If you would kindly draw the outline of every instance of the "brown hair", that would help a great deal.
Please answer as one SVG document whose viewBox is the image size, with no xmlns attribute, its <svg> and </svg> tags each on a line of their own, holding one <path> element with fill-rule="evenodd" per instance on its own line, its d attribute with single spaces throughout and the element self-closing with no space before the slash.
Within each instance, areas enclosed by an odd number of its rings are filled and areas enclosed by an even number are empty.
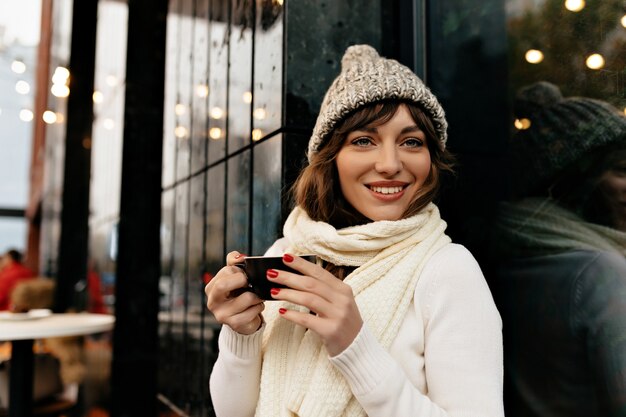
<svg viewBox="0 0 626 417">
<path fill-rule="evenodd" d="M 440 187 L 440 173 L 445 172 L 452 173 L 453 156 L 442 147 L 430 118 L 414 103 L 396 100 L 387 100 L 368 104 L 351 113 L 338 123 L 317 153 L 313 155 L 309 165 L 302 170 L 292 188 L 292 194 L 295 204 L 301 207 L 313 220 L 326 222 L 338 228 L 367 223 L 371 221 L 351 206 L 344 197 L 339 186 L 339 179 L 335 161 L 337 154 L 342 147 L 348 134 L 352 131 L 365 127 L 376 127 L 388 122 L 395 114 L 399 107 L 404 104 L 420 129 L 424 132 L 431 159 L 430 173 L 421 189 L 417 192 L 407 210 L 403 213 L 402 218 L 412 217 L 435 199 Z"/>
</svg>

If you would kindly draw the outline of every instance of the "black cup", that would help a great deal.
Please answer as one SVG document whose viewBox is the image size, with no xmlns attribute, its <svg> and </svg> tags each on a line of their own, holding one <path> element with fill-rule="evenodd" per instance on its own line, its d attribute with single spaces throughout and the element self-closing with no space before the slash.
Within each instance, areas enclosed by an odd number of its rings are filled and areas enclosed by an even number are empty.
<svg viewBox="0 0 626 417">
<path fill-rule="evenodd" d="M 248 282 L 248 287 L 243 289 L 246 291 L 252 291 L 260 298 L 264 300 L 273 300 L 270 293 L 271 288 L 285 288 L 286 286 L 268 280 L 266 274 L 268 269 L 280 270 L 300 274 L 300 272 L 293 269 L 284 264 L 282 257 L 249 256 L 245 258 L 244 261 L 235 265 L 243 270 Z M 316 264 L 316 255 L 304 255 L 299 257 Z"/>
</svg>

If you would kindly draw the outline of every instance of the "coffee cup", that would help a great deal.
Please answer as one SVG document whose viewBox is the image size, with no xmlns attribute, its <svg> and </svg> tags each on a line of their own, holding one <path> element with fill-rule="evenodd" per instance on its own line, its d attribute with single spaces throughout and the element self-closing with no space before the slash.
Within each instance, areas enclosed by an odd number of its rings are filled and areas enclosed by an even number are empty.
<svg viewBox="0 0 626 417">
<path fill-rule="evenodd" d="M 250 256 L 245 258 L 243 262 L 233 265 L 242 269 L 248 281 L 248 287 L 242 290 L 253 292 L 263 300 L 273 300 L 270 293 L 272 288 L 285 288 L 286 286 L 275 282 L 269 281 L 266 275 L 268 269 L 280 270 L 300 274 L 300 272 L 291 268 L 284 263 L 282 257 L 254 256 Z M 300 257 L 310 262 L 315 263 L 317 258 L 315 255 L 304 255 Z"/>
</svg>

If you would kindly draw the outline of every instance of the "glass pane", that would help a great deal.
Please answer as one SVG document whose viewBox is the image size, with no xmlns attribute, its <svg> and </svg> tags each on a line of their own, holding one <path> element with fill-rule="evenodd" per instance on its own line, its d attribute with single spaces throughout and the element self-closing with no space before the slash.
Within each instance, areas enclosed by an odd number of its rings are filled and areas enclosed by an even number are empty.
<svg viewBox="0 0 626 417">
<path fill-rule="evenodd" d="M 243 253 L 249 254 L 248 241 L 249 226 L 250 188 L 250 151 L 246 151 L 228 160 L 228 177 L 227 204 L 226 253 L 236 250 Z"/>
<path fill-rule="evenodd" d="M 208 133 L 209 139 L 209 164 L 224 157 L 225 152 L 226 134 L 226 108 L 228 89 L 228 22 L 226 12 L 212 7 L 209 26 L 210 34 L 209 87 L 210 91 L 209 98 L 209 129 Z"/>
<path fill-rule="evenodd" d="M 192 142 L 191 169 L 193 173 L 197 172 L 204 167 L 206 163 L 207 129 L 207 104 L 209 92 L 208 75 L 209 50 L 208 45 L 209 39 L 208 0 L 196 0 L 194 7 L 194 35 L 192 56 L 191 57 L 193 69 L 193 88 L 192 109 L 193 115 L 191 136 Z"/>
<path fill-rule="evenodd" d="M 253 102 L 251 81 L 252 75 L 251 71 L 252 61 L 252 47 L 253 3 L 245 0 L 232 0 L 231 28 L 230 41 L 229 103 L 228 118 L 228 150 L 230 154 L 248 144 L 250 139 L 250 126 L 251 106 Z"/>
<path fill-rule="evenodd" d="M 282 134 L 254 147 L 254 158 L 253 197 L 253 231 L 252 250 L 251 255 L 262 255 L 265 251 L 282 233 L 280 229 L 281 197 L 281 189 L 282 157 L 281 153 L 282 143 Z"/>
<path fill-rule="evenodd" d="M 176 119 L 174 133 L 177 140 L 177 161 L 176 178 L 179 179 L 189 176 L 190 172 L 190 147 L 191 123 L 193 88 L 191 77 L 192 73 L 192 63 L 190 60 L 193 53 L 193 19 L 191 15 L 193 8 L 193 1 L 182 1 L 180 8 L 178 42 L 178 62 L 176 80 L 176 102 L 175 109 Z"/>
<path fill-rule="evenodd" d="M 172 184 L 175 180 L 176 156 L 176 148 L 177 144 L 175 132 L 177 118 L 176 111 L 178 83 L 177 84 L 178 71 L 179 49 L 178 47 L 180 28 L 179 20 L 181 19 L 177 13 L 180 0 L 172 0 L 170 3 L 170 9 L 167 18 L 166 45 L 165 83 L 164 90 L 164 122 L 163 155 L 162 184 L 165 187 Z"/>
<path fill-rule="evenodd" d="M 225 264 L 224 253 L 224 226 L 225 178 L 224 174 L 225 168 L 225 164 L 221 164 L 212 168 L 208 171 L 206 195 L 207 195 L 207 229 L 206 244 L 207 272 L 213 275 Z"/>
<path fill-rule="evenodd" d="M 282 105 L 283 16 L 283 7 L 280 2 L 264 0 L 257 0 L 257 18 L 255 35 L 254 84 L 254 103 L 252 140 L 258 140 L 270 132 L 279 129 L 281 125 Z"/>
<path fill-rule="evenodd" d="M 161 227 L 160 231 L 161 251 L 161 277 L 159 286 L 161 295 L 160 302 L 160 310 L 168 310 L 171 308 L 172 270 L 172 256 L 174 232 L 173 228 L 174 220 L 174 206 L 175 190 L 171 189 L 162 193 L 161 206 Z"/>
<path fill-rule="evenodd" d="M 189 220 L 188 210 L 189 202 L 189 183 L 185 182 L 178 185 L 175 190 L 175 212 L 174 235 L 173 257 L 172 270 L 172 285 L 170 306 L 173 311 L 179 311 L 183 309 L 185 301 L 185 287 L 187 263 L 187 247 Z"/>
<path fill-rule="evenodd" d="M 189 303 L 188 310 L 190 314 L 199 314 L 203 308 L 203 282 L 202 275 L 204 267 L 203 264 L 203 252 L 205 209 L 205 196 L 204 192 L 205 186 L 205 174 L 194 176 L 191 180 L 191 200 L 189 230 L 188 269 L 188 280 L 189 284 L 188 303 Z"/>
</svg>

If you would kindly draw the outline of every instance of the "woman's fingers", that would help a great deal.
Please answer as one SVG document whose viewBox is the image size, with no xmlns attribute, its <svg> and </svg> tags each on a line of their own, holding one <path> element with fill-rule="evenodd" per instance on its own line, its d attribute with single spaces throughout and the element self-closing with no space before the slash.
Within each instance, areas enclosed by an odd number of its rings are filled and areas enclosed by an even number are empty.
<svg viewBox="0 0 626 417">
<path fill-rule="evenodd" d="M 327 284 L 333 287 L 337 288 L 341 281 L 337 279 L 337 278 L 320 266 L 306 260 L 300 257 L 290 254 L 283 254 L 283 263 L 299 272 L 303 275 L 309 276 Z"/>
<path fill-rule="evenodd" d="M 226 262 L 228 266 L 232 266 L 238 263 L 240 263 L 244 261 L 246 255 L 239 253 L 241 252 L 235 251 L 231 251 L 233 252 L 228 253 L 226 258 Z"/>
</svg>

